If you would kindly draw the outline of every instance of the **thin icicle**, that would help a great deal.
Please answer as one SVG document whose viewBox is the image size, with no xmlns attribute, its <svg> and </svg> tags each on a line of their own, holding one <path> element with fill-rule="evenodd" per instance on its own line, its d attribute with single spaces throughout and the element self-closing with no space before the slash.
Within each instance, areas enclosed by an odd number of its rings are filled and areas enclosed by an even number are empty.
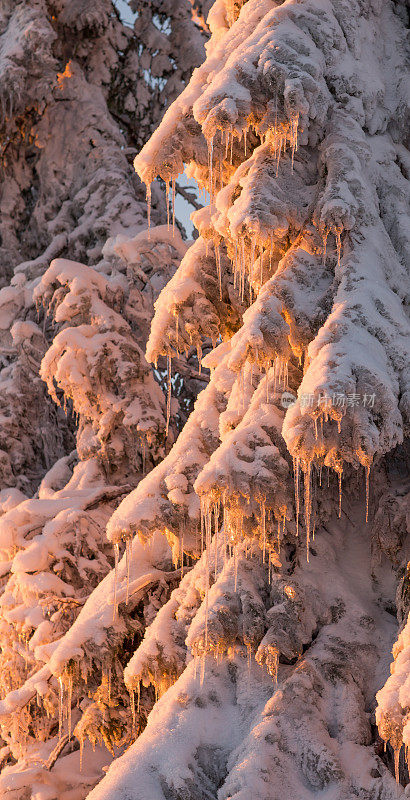
<svg viewBox="0 0 410 800">
<path fill-rule="evenodd" d="M 340 519 L 341 517 L 342 503 L 342 473 L 343 471 L 341 467 L 338 471 L 338 475 L 339 493 L 339 504 L 338 515 Z"/>
<path fill-rule="evenodd" d="M 59 742 L 61 741 L 63 728 L 63 713 L 64 691 L 64 685 L 62 676 L 59 676 L 58 680 L 59 684 L 59 728 L 58 730 Z"/>
<path fill-rule="evenodd" d="M 174 238 L 175 232 L 175 211 L 176 189 L 176 179 L 175 176 L 172 180 L 172 232 Z"/>
<path fill-rule="evenodd" d="M 131 549 L 131 539 L 127 537 L 126 542 L 126 604 L 128 604 L 129 596 L 129 587 L 130 571 Z"/>
<path fill-rule="evenodd" d="M 218 556 L 219 534 L 219 501 L 214 506 L 214 514 L 215 546 L 215 570 L 214 574 L 216 581 L 218 570 Z"/>
<path fill-rule="evenodd" d="M 264 499 L 261 503 L 261 508 L 262 530 L 263 546 L 262 557 L 263 563 L 265 563 L 266 549 L 266 519 L 265 502 Z"/>
<path fill-rule="evenodd" d="M 148 233 L 148 238 L 150 239 L 151 216 L 151 184 L 147 184 L 146 187 L 146 193 L 147 211 Z"/>
<path fill-rule="evenodd" d="M 220 300 L 222 300 L 222 278 L 221 257 L 220 252 L 219 245 L 216 245 L 215 249 L 216 255 L 217 273 L 218 277 L 219 291 Z"/>
<path fill-rule="evenodd" d="M 114 573 L 114 591 L 113 614 L 113 621 L 115 621 L 117 614 L 117 607 L 118 609 L 117 600 L 117 595 L 118 573 L 119 551 L 119 544 L 115 542 L 114 547 L 114 556 L 115 560 Z"/>
<path fill-rule="evenodd" d="M 69 741 L 71 740 L 72 718 L 72 705 L 73 683 L 73 674 L 71 670 L 69 670 L 67 678 L 68 678 L 67 697 L 67 709 L 68 729 L 68 733 Z"/>
<path fill-rule="evenodd" d="M 209 184 L 210 204 L 212 207 L 213 199 L 213 136 L 207 141 L 208 149 L 208 166 Z"/>
<path fill-rule="evenodd" d="M 365 480 L 366 502 L 366 523 L 368 522 L 369 508 L 369 487 L 370 469 L 370 465 L 366 465 L 365 468 Z"/>
<path fill-rule="evenodd" d="M 166 437 L 168 437 L 170 420 L 171 404 L 171 378 L 172 358 L 170 353 L 168 353 L 167 358 L 167 396 L 166 419 Z"/>
<path fill-rule="evenodd" d="M 311 523 L 311 507 L 312 503 L 311 492 L 311 461 L 308 462 L 304 471 L 305 493 L 305 511 L 306 533 L 306 540 L 307 562 L 309 562 L 310 531 Z"/>
<path fill-rule="evenodd" d="M 135 735 L 136 731 L 136 719 L 135 698 L 135 693 L 134 689 L 129 689 L 130 701 L 131 708 L 132 722 L 132 734 Z"/>
<path fill-rule="evenodd" d="M 167 218 L 167 230 L 169 230 L 170 226 L 170 219 L 169 198 L 169 191 L 170 187 L 169 180 L 166 180 L 165 183 L 166 204 Z"/>
<path fill-rule="evenodd" d="M 295 501 L 296 523 L 296 537 L 299 533 L 299 524 L 300 502 L 300 485 L 299 481 L 300 471 L 300 457 L 295 457 L 293 467 L 294 465 L 294 473 L 295 495 Z"/>
</svg>

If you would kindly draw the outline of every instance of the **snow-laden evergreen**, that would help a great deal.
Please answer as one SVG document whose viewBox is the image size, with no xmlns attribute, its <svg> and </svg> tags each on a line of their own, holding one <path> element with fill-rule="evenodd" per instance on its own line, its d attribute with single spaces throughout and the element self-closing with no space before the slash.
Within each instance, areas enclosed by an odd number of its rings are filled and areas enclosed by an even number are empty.
<svg viewBox="0 0 410 800">
<path fill-rule="evenodd" d="M 88 662 L 77 676 L 74 663 L 56 680 L 48 664 L 59 640 L 71 627 L 89 596 L 115 564 L 115 554 L 105 535 L 106 523 L 118 503 L 169 449 L 197 391 L 198 381 L 183 358 L 179 364 L 179 378 L 186 391 L 181 405 L 174 401 L 167 439 L 166 402 L 157 382 L 164 382 L 163 364 L 155 374 L 143 356 L 155 299 L 187 250 L 179 234 L 160 226 L 147 237 L 144 192 L 130 165 L 130 159 L 160 119 L 167 97 L 143 109 L 144 125 L 127 118 L 127 106 L 153 78 L 149 64 L 135 69 L 137 53 L 152 46 L 151 37 L 123 25 L 112 2 L 63 1 L 0 3 L 0 89 L 2 156 L 0 207 L 0 346 L 1 424 L 0 435 L 1 580 L 0 795 L 9 798 L 83 798 L 102 776 L 102 768 L 134 735 L 123 678 L 123 657 L 107 660 L 100 641 L 98 667 L 90 676 Z M 167 600 L 177 575 L 166 574 L 171 562 L 168 546 L 156 548 L 159 568 L 152 582 L 135 590 L 119 629 L 140 639 L 157 608 Z M 185 39 L 206 35 L 193 19 L 187 2 Z M 153 223 L 166 222 L 166 206 L 158 195 L 151 217 Z M 174 76 L 178 91 L 193 65 L 186 50 L 184 73 Z M 168 75 L 175 72 L 175 62 L 161 65 Z M 124 693 L 127 706 L 117 700 Z M 73 434 L 78 421 L 77 443 Z"/>
<path fill-rule="evenodd" d="M 81 237 L 48 267 L 58 250 L 39 260 L 35 297 L 49 309 L 57 327 L 42 362 L 42 376 L 59 402 L 63 395 L 79 416 L 78 452 L 65 456 L 43 480 L 36 498 L 25 500 L 17 487 L 1 494 L 0 544 L 6 585 L 1 598 L 3 682 L 0 722 L 8 762 L 0 777 L 0 792 L 9 800 L 307 800 L 320 795 L 333 800 L 398 800 L 404 797 L 408 746 L 408 485 L 405 482 L 406 452 L 402 443 L 408 429 L 408 326 L 405 310 L 409 238 L 406 209 L 405 3 L 379 0 L 216 0 L 208 17 L 206 57 L 134 163 L 146 183 L 150 232 L 137 235 L 120 195 L 109 189 L 110 211 L 95 205 L 95 219 L 82 219 L 87 237 L 103 216 L 106 233 L 121 235 L 80 255 Z M 169 36 L 170 62 L 158 60 L 172 95 L 176 27 L 171 22 L 175 3 L 134 4 L 147 35 L 146 65 L 142 57 L 135 72 L 141 78 Z M 210 205 L 192 215 L 200 237 L 186 252 L 173 224 L 176 181 L 183 168 L 210 194 Z M 177 423 L 185 419 L 171 395 L 172 374 L 179 376 L 185 355 L 209 368 L 210 378 L 174 445 Z M 76 4 L 78 31 L 94 31 L 101 44 L 99 70 L 113 52 L 108 4 Z M 141 350 L 147 340 L 151 299 L 156 301 L 146 355 L 168 395 L 162 399 Z M 57 82 L 63 98 L 80 72 L 71 61 Z M 160 209 L 171 203 L 168 228 L 154 228 Z M 198 31 L 206 4 L 192 3 Z M 153 108 L 160 108 L 160 83 L 153 85 Z M 159 174 L 165 189 L 165 206 L 154 181 Z M 395 585 L 401 631 L 394 620 Z M 181 56 L 182 81 L 189 44 Z M 102 767 L 118 756 L 102 780 Z"/>
<path fill-rule="evenodd" d="M 216 348 L 204 361 L 212 370 L 211 380 L 170 454 L 119 506 L 106 527 L 112 542 L 143 540 L 162 530 L 182 568 L 200 558 L 146 633 L 124 672 L 132 703 L 153 683 L 161 697 L 150 716 L 145 732 L 92 793 L 92 799 L 241 798 L 311 797 L 325 790 L 333 797 L 399 798 L 404 794 L 392 777 L 393 761 L 374 750 L 375 694 L 385 680 L 395 626 L 388 613 L 393 601 L 394 570 L 408 562 L 408 549 L 397 504 L 409 502 L 400 469 L 406 457 L 401 445 L 408 428 L 408 323 L 404 309 L 408 291 L 406 264 L 410 239 L 406 217 L 408 189 L 404 143 L 406 122 L 404 4 L 249 0 L 242 4 L 219 1 L 210 9 L 207 57 L 134 162 L 151 202 L 153 180 L 162 177 L 168 198 L 183 167 L 210 193 L 210 206 L 192 215 L 200 236 L 158 299 L 146 355 L 154 362 L 161 356 L 171 360 L 192 345 L 199 351 L 210 338 Z M 396 722 L 407 717 L 407 701 L 401 691 L 402 707 L 389 684 L 378 697 L 380 734 L 397 751 L 407 735 Z M 395 688 L 405 672 L 405 627 L 396 647 Z M 213 399 L 222 388 L 223 396 L 217 415 Z M 394 518 L 397 525 L 386 531 L 385 521 Z"/>
</svg>

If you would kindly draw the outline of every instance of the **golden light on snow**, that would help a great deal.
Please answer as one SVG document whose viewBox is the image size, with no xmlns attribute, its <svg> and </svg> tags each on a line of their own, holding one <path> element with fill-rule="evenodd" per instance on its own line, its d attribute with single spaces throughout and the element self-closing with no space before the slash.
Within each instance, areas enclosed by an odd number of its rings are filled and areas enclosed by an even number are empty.
<svg viewBox="0 0 410 800">
<path fill-rule="evenodd" d="M 57 73 L 57 81 L 60 88 L 61 90 L 64 86 L 64 84 L 67 79 L 73 77 L 73 75 L 71 65 L 71 60 L 69 60 L 66 65 L 64 71 L 61 73 Z"/>
</svg>

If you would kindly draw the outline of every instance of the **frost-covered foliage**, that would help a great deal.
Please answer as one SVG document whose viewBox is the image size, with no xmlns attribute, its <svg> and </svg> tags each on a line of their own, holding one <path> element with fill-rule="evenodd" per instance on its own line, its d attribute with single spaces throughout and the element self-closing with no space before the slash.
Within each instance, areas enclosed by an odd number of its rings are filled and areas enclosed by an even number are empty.
<svg viewBox="0 0 410 800">
<path fill-rule="evenodd" d="M 382 609 L 371 582 L 369 549 L 359 530 L 360 504 L 351 510 L 354 524 L 331 523 L 315 540 L 309 564 L 283 558 L 282 565 L 263 563 L 263 551 L 255 545 L 249 553 L 239 547 L 235 559 L 226 558 L 225 546 L 216 554 L 214 541 L 156 617 L 124 672 L 129 691 L 142 698 L 152 682 L 161 696 L 150 715 L 145 730 L 133 746 L 110 769 L 107 776 L 90 795 L 90 800 L 159 800 L 178 798 L 233 800 L 295 798 L 306 800 L 322 793 L 343 800 L 358 797 L 398 800 L 403 794 L 382 759 L 375 753 L 368 710 L 374 691 L 380 683 L 380 659 L 384 652 L 376 631 L 383 628 L 386 639 L 394 633 L 393 618 Z"/>
<path fill-rule="evenodd" d="M 213 35 L 207 47 L 207 58 L 134 163 L 148 187 L 158 173 L 166 182 L 174 181 L 184 164 L 211 193 L 210 208 L 193 215 L 201 236 L 158 301 L 148 352 L 149 357 L 183 347 L 188 337 L 199 347 L 205 336 L 230 335 L 218 322 L 229 260 L 237 294 L 248 307 L 241 329 L 233 338 L 229 364 L 242 378 L 243 408 L 250 408 L 263 374 L 275 369 L 274 388 L 298 394 L 283 418 L 271 422 L 293 459 L 297 483 L 304 472 L 306 527 L 310 533 L 312 481 L 324 465 L 334 470 L 340 482 L 345 467 L 364 468 L 367 482 L 372 462 L 401 442 L 408 422 L 406 371 L 409 328 L 403 309 L 407 286 L 403 263 L 409 245 L 405 224 L 406 181 L 400 169 L 405 112 L 404 87 L 399 68 L 404 56 L 403 27 L 390 4 L 355 5 L 347 16 L 344 2 L 327 3 L 325 9 L 303 3 L 248 2 L 241 7 L 215 3 L 208 19 Z M 253 453 L 243 470 L 245 487 L 229 486 L 232 470 L 226 468 L 226 452 L 236 446 L 224 441 L 195 485 L 199 493 L 214 499 L 215 493 L 267 502 L 277 518 L 289 514 L 289 503 L 264 488 L 250 426 L 242 441 Z M 362 44 L 369 36 L 376 40 L 388 26 L 397 67 L 389 67 L 395 89 L 387 97 L 380 92 L 385 66 Z M 203 247 L 212 249 L 221 298 L 208 289 L 207 270 L 200 269 Z M 196 319 L 192 310 L 191 275 L 206 300 L 206 312 Z M 363 32 L 348 23 L 361 13 Z M 395 183 L 389 212 L 384 210 L 385 198 Z M 272 408 L 276 398 L 267 385 L 266 403 Z M 252 371 L 252 388 L 244 377 L 248 364 Z M 253 469 L 257 486 L 249 480 Z"/>
<path fill-rule="evenodd" d="M 122 584 L 139 539 L 148 547 L 151 536 L 164 533 L 182 570 L 192 557 L 199 560 L 163 607 L 127 665 L 124 678 L 134 702 L 153 684 L 162 697 L 149 717 L 146 731 L 90 797 L 103 800 L 186 798 L 307 798 L 323 791 L 336 798 L 397 798 L 404 795 L 389 772 L 389 759 L 375 756 L 369 713 L 374 714 L 375 694 L 386 678 L 386 654 L 395 635 L 393 622 L 382 609 L 391 608 L 392 569 L 406 561 L 404 481 L 390 475 L 381 492 L 385 454 L 397 451 L 408 429 L 408 323 L 404 310 L 408 287 L 405 268 L 410 239 L 406 220 L 407 172 L 404 145 L 406 121 L 404 5 L 376 2 L 249 0 L 239 3 L 216 0 L 207 19 L 211 32 L 205 59 L 134 163 L 151 201 L 157 175 L 165 182 L 167 197 L 183 167 L 210 193 L 210 205 L 192 216 L 200 236 L 158 299 L 147 351 L 148 360 L 172 359 L 193 346 L 200 352 L 211 341 L 215 349 L 203 359 L 212 376 L 171 452 L 119 506 L 107 525 L 108 536 L 117 546 L 125 539 L 128 555 L 119 566 Z M 407 715 L 407 705 L 386 715 L 379 731 L 397 749 L 406 735 L 394 727 L 395 714 Z M 342 519 L 349 522 L 325 522 L 332 510 Z M 405 653 L 405 633 L 396 648 Z M 356 491 L 362 499 L 358 506 L 351 501 Z M 376 523 L 369 525 L 369 501 Z"/>
<path fill-rule="evenodd" d="M 147 237 L 144 191 L 129 167 L 130 152 L 158 122 L 163 109 L 156 104 L 144 109 L 144 131 L 125 117 L 125 104 L 136 95 L 136 86 L 150 80 L 150 72 L 141 64 L 137 75 L 134 66 L 143 45 L 140 33 L 122 25 L 112 2 L 55 1 L 0 3 L 0 118 L 2 167 L 0 178 L 0 409 L 1 575 L 1 762 L 0 795 L 12 798 L 82 798 L 98 780 L 113 748 L 128 743 L 132 726 L 120 694 L 125 692 L 121 655 L 110 659 L 110 689 L 101 659 L 92 675 L 74 675 L 72 665 L 58 681 L 47 666 L 56 644 L 71 627 L 90 594 L 114 565 L 114 553 L 105 536 L 105 524 L 120 500 L 161 455 L 165 442 L 166 404 L 144 354 L 155 297 L 172 276 L 186 249 L 180 237 L 159 226 Z M 155 609 L 167 599 L 173 575 L 134 596 L 122 628 L 132 638 L 142 634 Z M 176 419 L 183 423 L 199 382 L 190 380 L 191 368 L 180 360 L 180 380 L 187 383 L 187 403 L 174 406 L 167 445 L 173 442 Z M 166 221 L 165 204 L 153 198 L 152 222 Z M 78 737 L 70 742 L 64 726 L 80 724 Z M 80 775 L 79 738 L 84 743 L 83 770 Z M 78 414 L 80 427 L 75 448 L 74 425 Z M 100 742 L 94 755 L 91 743 Z"/>
<path fill-rule="evenodd" d="M 407 744 L 408 552 L 404 526 L 407 501 L 402 475 L 385 472 L 386 453 L 400 463 L 399 449 L 408 425 L 408 331 L 404 305 L 409 240 L 406 221 L 404 4 L 377 0 L 217 0 L 208 15 L 211 34 L 204 61 L 135 161 L 140 177 L 147 183 L 148 216 L 160 201 L 154 179 L 159 175 L 165 184 L 167 205 L 183 167 L 210 193 L 210 206 L 193 214 L 199 237 L 157 298 L 146 355 L 160 373 L 166 358 L 168 390 L 182 355 L 212 349 L 202 361 L 212 375 L 171 451 L 130 491 L 122 482 L 115 491 L 127 494 L 106 523 L 114 566 L 106 544 L 87 531 L 76 536 L 101 548 L 91 592 L 79 592 L 82 602 L 65 626 L 57 615 L 56 628 L 39 628 L 46 637 L 37 643 L 36 617 L 45 599 L 40 586 L 31 616 L 31 594 L 20 595 L 39 573 L 50 583 L 58 576 L 60 597 L 71 599 L 64 574 L 71 570 L 69 533 L 63 557 L 52 538 L 59 513 L 40 523 L 39 542 L 16 524 L 17 553 L 5 551 L 7 615 L 23 622 L 4 635 L 21 671 L 16 693 L 8 686 L 0 710 L 9 761 L 0 778 L 0 789 L 12 798 L 36 798 L 36 779 L 55 798 L 83 797 L 98 779 L 88 777 L 93 764 L 86 743 L 103 745 L 120 757 L 89 796 L 92 800 L 307 800 L 320 794 L 334 800 L 397 800 L 405 795 L 394 779 L 389 750 L 383 754 L 374 724 L 396 752 L 396 779 L 407 778 L 397 755 L 403 742 Z M 141 384 L 127 386 L 130 340 L 140 341 L 130 271 L 109 260 L 130 253 L 125 239 L 110 244 L 97 270 L 57 259 L 37 291 L 62 326 L 43 362 L 43 374 L 53 392 L 57 385 L 81 413 L 79 452 L 93 458 L 75 468 L 73 489 L 82 473 L 124 459 L 120 474 L 126 478 L 131 436 L 140 436 L 127 391 L 143 393 Z M 402 572 L 399 609 L 404 627 L 394 648 L 395 663 L 375 716 L 375 695 L 387 678 L 387 652 L 398 633 L 391 612 L 396 568 Z M 63 771 L 84 751 L 85 783 L 51 776 L 55 758 Z M 4 498 L 8 529 L 25 507 L 15 490 Z M 154 26 L 164 36 L 173 3 L 143 4 L 160 12 Z M 106 516 L 114 488 L 106 482 L 96 507 Z M 157 424 L 160 401 L 143 407 L 150 431 Z M 22 753 L 13 726 L 14 717 L 28 736 Z M 123 337 L 120 360 L 112 360 L 112 343 Z M 47 719 L 47 704 L 58 710 L 58 726 Z M 78 335 L 91 329 L 91 343 L 85 348 Z M 101 382 L 101 404 L 93 384 L 94 370 Z M 171 397 L 167 391 L 166 428 L 170 427 Z M 96 346 L 102 335 L 109 359 Z M 44 750 L 34 741 L 44 729 Z"/>
<path fill-rule="evenodd" d="M 160 458 L 165 444 L 165 399 L 143 354 L 155 297 L 172 275 L 187 246 L 164 226 L 132 237 L 118 236 L 109 240 L 97 270 L 65 259 L 55 259 L 34 289 L 34 300 L 44 306 L 48 326 L 53 318 L 55 336 L 42 361 L 40 372 L 55 401 L 78 417 L 77 450 L 54 465 L 44 478 L 34 499 L 27 499 L 16 489 L 2 492 L 4 517 L 0 520 L 1 565 L 4 587 L 0 599 L 2 623 L 0 630 L 1 674 L 0 728 L 5 744 L 2 757 L 8 762 L 0 779 L 0 790 L 31 793 L 33 774 L 39 787 L 52 786 L 56 792 L 75 790 L 81 798 L 100 777 L 104 761 L 128 743 L 136 733 L 128 712 L 129 697 L 122 678 L 128 650 L 111 652 L 114 640 L 138 641 L 157 608 L 166 601 L 177 574 L 172 568 L 168 546 L 157 549 L 161 569 L 154 570 L 152 579 L 137 586 L 128 580 L 126 610 L 117 618 L 113 611 L 122 599 L 109 604 L 107 628 L 114 627 L 108 648 L 95 641 L 99 627 L 95 624 L 87 659 L 75 660 L 75 652 L 55 675 L 50 667 L 59 643 L 72 628 L 81 611 L 93 589 L 102 587 L 104 607 L 108 598 L 103 580 L 118 559 L 119 547 L 113 549 L 105 534 L 105 526 L 117 503 Z M 77 773 L 80 759 L 85 770 L 74 781 L 68 765 L 75 760 Z M 22 337 L 30 323 L 18 323 Z M 89 744 L 98 744 L 97 757 L 90 752 Z M 54 778 L 48 774 L 58 760 Z M 172 422 L 169 434 L 170 442 L 176 425 Z"/>
<path fill-rule="evenodd" d="M 71 401 L 73 411 L 79 418 L 77 449 L 82 459 L 98 454 L 108 473 L 122 474 L 125 460 L 127 472 L 145 470 L 145 460 L 152 450 L 157 458 L 165 427 L 163 396 L 139 346 L 133 337 L 131 328 L 121 312 L 126 302 L 126 282 L 119 277 L 110 279 L 85 265 L 57 258 L 44 274 L 35 292 L 35 299 L 43 304 L 53 316 L 60 329 L 43 359 L 40 372 L 54 400 L 58 404 L 57 388 L 62 391 L 65 403 Z"/>
<path fill-rule="evenodd" d="M 146 224 L 145 191 L 130 169 L 130 159 L 158 124 L 165 107 L 165 98 L 153 103 L 151 81 L 159 77 L 159 67 L 169 75 L 170 65 L 145 63 L 140 51 L 147 53 L 154 47 L 152 32 L 156 31 L 166 51 L 167 34 L 160 33 L 154 25 L 160 3 L 144 11 L 144 24 L 133 29 L 122 23 L 112 1 L 56 0 L 8 2 L 0 2 L 0 123 L 1 147 L 0 196 L 0 287 L 4 287 L 0 296 L 0 365 L 2 429 L 0 487 L 20 482 L 31 492 L 52 463 L 75 446 L 61 415 L 47 399 L 41 381 L 36 377 L 51 331 L 43 325 L 44 341 L 40 332 L 24 335 L 27 345 L 9 334 L 14 322 L 39 323 L 32 296 L 35 285 L 54 257 L 61 256 L 96 266 L 108 236 L 123 234 L 133 236 Z M 185 68 L 176 78 L 175 91 L 179 91 L 201 54 L 193 55 L 193 45 L 202 36 L 188 0 L 183 10 L 163 8 L 164 20 L 183 14 L 185 22 L 185 41 L 193 39 L 189 54 L 185 48 Z M 153 197 L 152 223 L 166 221 L 163 199 Z M 144 91 L 150 102 L 146 104 L 137 94 Z M 28 359 L 34 376 L 28 378 Z M 33 409 L 33 415 L 26 415 L 29 406 Z"/>
</svg>

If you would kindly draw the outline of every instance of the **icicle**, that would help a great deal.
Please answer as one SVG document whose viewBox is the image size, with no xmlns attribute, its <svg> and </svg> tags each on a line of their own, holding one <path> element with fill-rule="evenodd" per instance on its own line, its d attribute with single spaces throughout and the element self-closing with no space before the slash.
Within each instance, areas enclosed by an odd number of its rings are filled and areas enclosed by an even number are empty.
<svg viewBox="0 0 410 800">
<path fill-rule="evenodd" d="M 223 550 L 224 554 L 224 566 L 226 565 L 227 557 L 227 512 L 225 504 L 225 495 L 223 498 L 223 524 L 224 542 L 224 546 Z"/>
<path fill-rule="evenodd" d="M 298 120 L 299 114 L 293 119 L 291 121 L 291 170 L 293 173 L 294 159 L 294 154 L 297 149 L 298 145 L 297 139 L 298 135 Z"/>
<path fill-rule="evenodd" d="M 369 506 L 369 485 L 370 469 L 370 465 L 366 465 L 365 468 L 365 480 L 366 502 L 366 523 L 368 522 Z"/>
<path fill-rule="evenodd" d="M 168 353 L 167 358 L 167 395 L 166 418 L 166 437 L 168 437 L 170 420 L 171 402 L 171 370 L 172 364 L 171 360 L 172 358 L 170 353 Z"/>
<path fill-rule="evenodd" d="M 129 583 L 130 573 L 131 539 L 127 537 L 126 542 L 126 604 L 128 604 L 129 596 Z"/>
<path fill-rule="evenodd" d="M 263 563 L 265 563 L 266 549 L 266 529 L 265 502 L 264 499 L 261 503 L 261 510 L 262 528 L 263 546 L 262 557 Z"/>
<path fill-rule="evenodd" d="M 237 585 L 238 569 L 238 559 L 237 546 L 235 543 L 234 548 L 234 590 L 236 593 L 237 589 Z"/>
<path fill-rule="evenodd" d="M 58 679 L 59 685 L 59 727 L 58 731 L 59 741 L 60 742 L 62 737 L 63 723 L 63 710 L 64 692 L 64 688 L 63 679 L 60 675 Z"/>
<path fill-rule="evenodd" d="M 218 555 L 219 533 L 219 528 L 218 524 L 219 520 L 219 502 L 215 503 L 214 510 L 214 517 L 215 539 L 215 570 L 214 574 L 216 581 L 218 570 Z"/>
<path fill-rule="evenodd" d="M 210 204 L 212 207 L 213 199 L 213 136 L 207 140 L 208 150 L 208 166 L 209 184 Z"/>
<path fill-rule="evenodd" d="M 208 650 L 208 633 L 209 596 L 210 580 L 210 553 L 212 529 L 212 511 L 210 502 L 205 498 L 201 503 L 201 511 L 204 515 L 205 519 L 204 523 L 206 540 L 205 545 L 205 570 L 206 574 L 205 583 L 205 638 L 203 659 L 201 665 L 201 687 L 204 679 L 205 661 L 205 656 Z"/>
<path fill-rule="evenodd" d="M 150 239 L 151 214 L 151 184 L 147 184 L 146 187 L 146 194 L 147 210 L 148 232 L 148 238 Z"/>
<path fill-rule="evenodd" d="M 134 689 L 129 689 L 130 701 L 131 708 L 132 722 L 132 734 L 134 734 L 135 736 L 136 730 L 136 719 L 135 698 L 135 693 Z"/>
<path fill-rule="evenodd" d="M 339 506 L 338 515 L 340 519 L 341 517 L 342 497 L 342 473 L 343 471 L 341 467 L 338 471 L 338 475 L 339 493 Z"/>
<path fill-rule="evenodd" d="M 85 737 L 81 736 L 79 741 L 80 745 L 80 773 L 82 770 L 83 760 L 84 742 L 84 738 Z"/>
<path fill-rule="evenodd" d="M 114 575 L 114 592 L 113 615 L 113 622 L 116 618 L 118 605 L 117 604 L 117 593 L 118 573 L 119 551 L 119 544 L 115 542 L 114 547 L 114 556 L 115 560 Z"/>
<path fill-rule="evenodd" d="M 73 675 L 72 671 L 68 671 L 68 677 L 67 706 L 68 732 L 69 741 L 71 740 L 72 716 L 72 704 L 73 682 Z"/>
<path fill-rule="evenodd" d="M 306 468 L 304 471 L 305 491 L 305 510 L 306 532 L 306 540 L 307 558 L 307 562 L 309 562 L 310 529 L 311 517 L 311 461 L 308 461 Z"/>
<path fill-rule="evenodd" d="M 219 245 L 216 245 L 215 249 L 216 255 L 217 273 L 218 277 L 219 291 L 220 300 L 222 300 L 222 278 L 221 259 Z"/>
<path fill-rule="evenodd" d="M 170 220 L 169 199 L 169 191 L 170 187 L 169 180 L 166 180 L 165 183 L 166 204 L 167 218 L 167 229 L 169 232 L 170 224 Z"/>
<path fill-rule="evenodd" d="M 174 238 L 175 232 L 175 211 L 176 189 L 176 179 L 175 176 L 172 180 L 172 234 Z"/>
<path fill-rule="evenodd" d="M 315 439 L 317 442 L 318 436 L 317 419 L 317 417 L 314 418 L 314 423 Z"/>
<path fill-rule="evenodd" d="M 247 153 L 247 129 L 245 129 L 244 134 L 244 155 L 246 159 Z"/>
<path fill-rule="evenodd" d="M 300 502 L 300 490 L 299 486 L 300 464 L 300 457 L 294 457 L 294 473 L 295 495 L 295 500 L 296 522 L 296 536 L 298 536 L 299 530 L 299 524 Z"/>
<path fill-rule="evenodd" d="M 233 159 L 233 141 L 234 137 L 233 130 L 231 135 L 230 150 L 230 165 L 232 165 Z"/>
</svg>

